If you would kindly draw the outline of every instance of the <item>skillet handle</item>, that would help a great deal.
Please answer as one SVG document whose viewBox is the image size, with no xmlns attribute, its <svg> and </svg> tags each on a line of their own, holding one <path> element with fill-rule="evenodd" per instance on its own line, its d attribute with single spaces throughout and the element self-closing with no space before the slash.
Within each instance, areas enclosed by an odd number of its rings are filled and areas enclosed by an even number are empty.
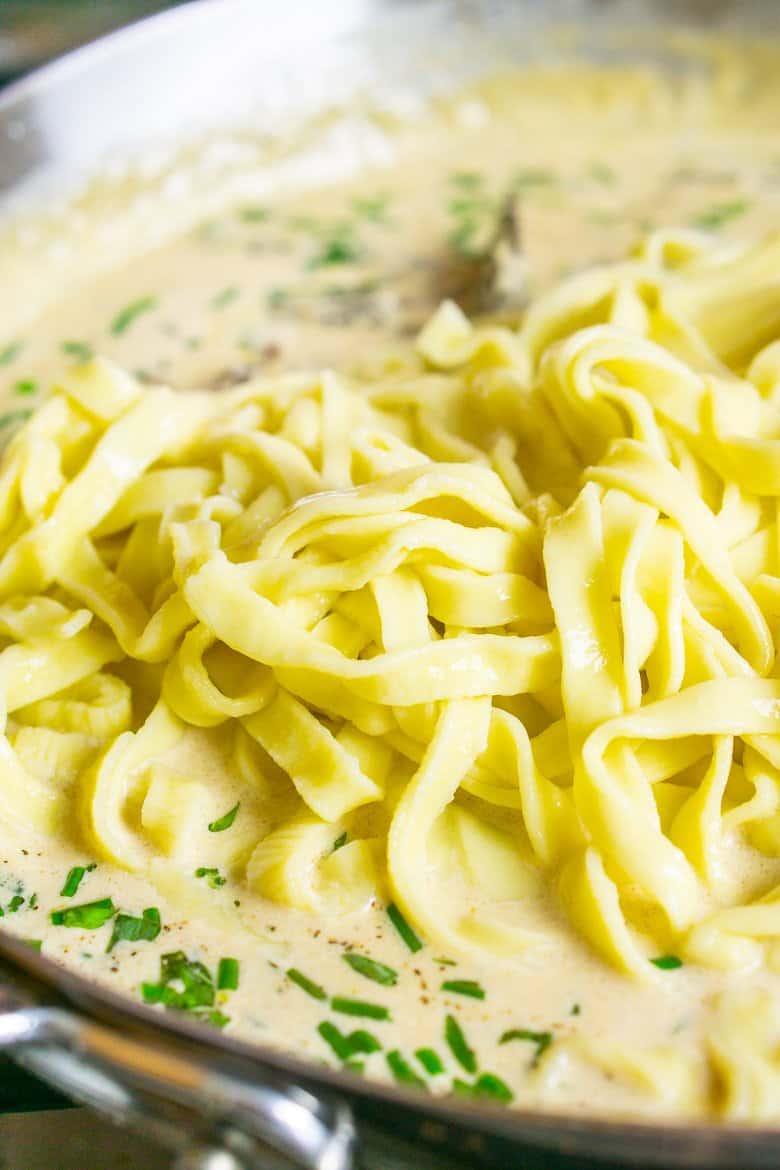
<svg viewBox="0 0 780 1170">
<path fill-rule="evenodd" d="M 324 1100 L 269 1070 L 255 1069 L 251 1079 L 235 1075 L 221 1059 L 199 1057 L 197 1048 L 149 1029 L 134 1035 L 104 1026 L 67 1007 L 38 1003 L 15 983 L 0 982 L 0 1049 L 69 1096 L 175 1151 L 178 1170 L 352 1170 L 355 1135 L 350 1109 L 338 1100 Z"/>
</svg>

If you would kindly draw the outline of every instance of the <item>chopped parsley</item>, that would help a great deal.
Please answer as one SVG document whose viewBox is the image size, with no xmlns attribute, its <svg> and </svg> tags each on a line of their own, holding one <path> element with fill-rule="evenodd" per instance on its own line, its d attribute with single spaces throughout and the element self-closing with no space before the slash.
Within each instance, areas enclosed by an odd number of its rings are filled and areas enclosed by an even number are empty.
<svg viewBox="0 0 780 1170">
<path fill-rule="evenodd" d="M 88 872 L 92 872 L 96 867 L 96 863 L 92 863 L 86 866 L 75 866 L 69 871 L 64 884 L 60 892 L 60 896 L 65 897 L 71 897 L 76 894 L 83 879 Z"/>
<path fill-rule="evenodd" d="M 443 982 L 441 986 L 442 990 L 470 997 L 476 999 L 481 1000 L 485 1000 L 485 992 L 481 985 L 476 981 L 472 980 L 449 980 Z"/>
<path fill-rule="evenodd" d="M 404 917 L 402 913 L 395 903 L 391 903 L 387 908 L 387 914 L 391 922 L 403 941 L 411 952 L 415 953 L 421 950 L 423 946 L 422 942 Z"/>
<path fill-rule="evenodd" d="M 350 1016 L 368 1018 L 378 1020 L 391 1020 L 391 1015 L 389 1009 L 383 1005 L 342 997 L 334 997 L 331 1001 L 331 1008 L 336 1012 Z"/>
<path fill-rule="evenodd" d="M 86 362 L 91 360 L 95 354 L 92 346 L 86 342 L 75 340 L 66 340 L 61 343 L 61 348 L 62 352 L 80 362 Z"/>
<path fill-rule="evenodd" d="M 213 821 L 208 824 L 208 831 L 212 833 L 222 832 L 230 828 L 234 823 L 240 807 L 240 802 L 237 802 L 230 810 L 221 817 Z"/>
<path fill-rule="evenodd" d="M 153 906 L 142 911 L 142 916 L 138 917 L 125 913 L 119 913 L 114 920 L 111 937 L 106 950 L 110 953 L 119 941 L 153 941 L 159 936 L 161 929 L 161 919 L 159 910 Z"/>
<path fill-rule="evenodd" d="M 217 990 L 236 990 L 239 985 L 239 961 L 234 958 L 228 957 L 219 959 L 217 974 Z"/>
<path fill-rule="evenodd" d="M 287 978 L 307 994 L 316 1000 L 323 1001 L 327 1000 L 328 995 L 324 988 L 310 979 L 297 969 L 291 968 L 286 971 Z"/>
<path fill-rule="evenodd" d="M 536 1067 L 545 1051 L 550 1047 L 554 1038 L 552 1032 L 546 1031 L 539 1031 L 522 1029 L 512 1029 L 504 1032 L 499 1041 L 501 1045 L 517 1040 L 531 1043 L 536 1047 L 531 1063 L 532 1068 Z"/>
<path fill-rule="evenodd" d="M 28 396 L 36 393 L 38 389 L 38 383 L 32 379 L 23 379 L 15 382 L 13 389 L 14 393 L 21 396 Z"/>
<path fill-rule="evenodd" d="M 396 971 L 386 965 L 365 956 L 352 952 L 343 954 L 344 959 L 355 972 L 374 982 L 386 986 L 394 986 L 397 982 L 398 977 Z"/>
<path fill-rule="evenodd" d="M 416 1058 L 428 1074 L 432 1076 L 440 1075 L 445 1071 L 443 1062 L 437 1053 L 432 1048 L 420 1048 L 415 1053 Z"/>
<path fill-rule="evenodd" d="M 118 912 L 112 900 L 108 897 L 85 904 L 58 909 L 51 912 L 50 920 L 53 925 L 90 930 L 98 929 Z"/>
<path fill-rule="evenodd" d="M 110 331 L 112 335 L 117 336 L 123 335 L 139 317 L 155 308 L 158 302 L 156 296 L 145 296 L 133 301 L 120 310 L 111 322 Z"/>
<path fill-rule="evenodd" d="M 215 867 L 198 867 L 195 871 L 196 878 L 206 878 L 208 886 L 214 890 L 225 885 L 227 879 L 219 873 L 219 869 Z"/>
<path fill-rule="evenodd" d="M 17 358 L 22 351 L 25 343 L 21 339 L 8 344 L 0 350 L 0 366 L 9 365 Z"/>
<path fill-rule="evenodd" d="M 677 956 L 672 954 L 668 954 L 653 958 L 649 961 L 654 965 L 661 970 L 675 970 L 683 967 L 683 961 Z"/>
<path fill-rule="evenodd" d="M 397 1083 L 421 1089 L 427 1089 L 427 1085 L 414 1071 L 399 1050 L 395 1049 L 386 1054 L 387 1065 Z"/>
<path fill-rule="evenodd" d="M 445 1039 L 448 1047 L 457 1061 L 465 1071 L 472 1075 L 476 1073 L 477 1065 L 476 1055 L 469 1045 L 463 1031 L 455 1017 L 448 1014 L 445 1023 Z"/>
<path fill-rule="evenodd" d="M 738 198 L 712 206 L 692 219 L 692 226 L 706 230 L 716 230 L 747 212 L 749 208 L 749 202 L 743 198 Z"/>
</svg>

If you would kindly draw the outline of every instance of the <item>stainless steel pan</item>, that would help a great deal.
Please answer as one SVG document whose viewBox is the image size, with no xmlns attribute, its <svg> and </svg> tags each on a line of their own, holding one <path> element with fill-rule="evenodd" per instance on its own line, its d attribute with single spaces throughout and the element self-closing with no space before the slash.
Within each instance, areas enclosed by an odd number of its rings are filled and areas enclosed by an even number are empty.
<svg viewBox="0 0 780 1170">
<path fill-rule="evenodd" d="M 551 51 L 545 30 L 562 21 L 579 26 L 582 52 L 609 58 L 654 58 L 663 68 L 684 69 L 686 62 L 660 47 L 653 30 L 670 22 L 780 32 L 780 7 L 772 0 L 696 3 L 595 0 L 517 1 L 386 0 L 290 1 L 286 6 L 264 0 L 203 0 L 150 20 L 69 56 L 12 88 L 0 101 L 0 219 L 21 214 L 77 185 L 109 157 L 135 155 L 153 144 L 196 140 L 221 126 L 243 123 L 259 133 L 294 125 L 330 104 L 429 95 L 497 67 Z M 780 1130 L 619 1124 L 503 1110 L 431 1098 L 371 1083 L 225 1036 L 170 1014 L 164 1016 L 71 974 L 0 931 L 0 1045 L 20 1062 L 73 1097 L 166 1142 L 179 1153 L 181 1167 L 221 1170 L 255 1167 L 318 1170 L 469 1167 L 516 1167 L 530 1170 L 601 1165 L 754 1169 L 780 1167 Z"/>
</svg>

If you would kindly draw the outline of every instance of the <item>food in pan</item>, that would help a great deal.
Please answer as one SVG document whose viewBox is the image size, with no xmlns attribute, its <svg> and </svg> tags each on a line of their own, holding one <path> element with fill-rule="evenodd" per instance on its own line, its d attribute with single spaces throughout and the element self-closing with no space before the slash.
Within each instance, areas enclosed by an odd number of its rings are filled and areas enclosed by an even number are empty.
<svg viewBox="0 0 780 1170">
<path fill-rule="evenodd" d="M 474 319 L 446 299 L 415 336 L 376 352 L 366 339 L 390 332 L 384 314 L 419 305 L 396 275 L 372 287 L 361 269 L 373 240 L 393 231 L 391 197 L 348 194 L 353 216 L 310 231 L 300 286 L 272 289 L 270 312 L 304 322 L 327 350 L 327 305 L 342 341 L 355 313 L 356 335 L 333 368 L 284 370 L 271 332 L 246 370 L 227 367 L 218 389 L 163 386 L 163 372 L 97 354 L 94 342 L 60 338 L 73 362 L 40 397 L 19 337 L 0 356 L 11 372 L 15 432 L 0 463 L 0 661 L 7 726 L 0 742 L 4 921 L 35 946 L 158 1007 L 400 1084 L 494 1101 L 574 1110 L 776 1120 L 780 1101 L 777 1036 L 780 1025 L 780 682 L 777 678 L 780 313 L 778 236 L 726 238 L 719 229 L 750 210 L 742 193 L 644 235 L 631 254 L 553 278 L 513 317 Z M 478 168 L 443 176 L 456 245 L 473 262 L 477 235 L 505 205 Z M 110 316 L 109 335 L 122 341 L 156 321 L 169 338 L 162 293 L 138 293 Z M 513 179 L 525 209 L 572 196 L 541 160 Z M 270 231 L 289 209 L 242 206 L 226 233 Z M 614 200 L 631 173 L 590 160 L 579 178 Z M 246 293 L 233 284 L 198 292 L 220 324 Z M 330 292 L 322 270 L 349 274 L 348 292 Z M 219 224 L 181 247 L 213 250 Z"/>
</svg>

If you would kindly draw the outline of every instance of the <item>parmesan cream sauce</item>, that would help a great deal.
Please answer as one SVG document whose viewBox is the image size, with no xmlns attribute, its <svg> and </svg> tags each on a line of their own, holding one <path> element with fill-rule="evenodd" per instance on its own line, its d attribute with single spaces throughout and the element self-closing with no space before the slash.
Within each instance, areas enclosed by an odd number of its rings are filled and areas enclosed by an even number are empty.
<svg viewBox="0 0 780 1170">
<path fill-rule="evenodd" d="M 722 60 L 716 69 L 682 85 L 633 71 L 552 70 L 496 79 L 409 122 L 369 117 L 349 181 L 315 186 L 317 167 L 291 167 L 290 155 L 262 161 L 260 149 L 205 203 L 194 186 L 175 200 L 140 189 L 129 172 L 96 184 L 65 211 L 0 231 L 0 322 L 0 425 L 8 435 L 68 364 L 95 350 L 149 379 L 183 387 L 219 384 L 250 372 L 329 365 L 357 372 L 393 362 L 443 293 L 453 257 L 489 231 L 491 218 L 510 187 L 519 193 L 532 288 L 539 291 L 570 270 L 619 256 L 652 226 L 693 224 L 726 236 L 748 237 L 777 225 L 780 208 L 780 133 L 773 71 Z M 42 944 L 43 953 L 137 999 L 142 983 L 159 979 L 160 955 L 180 949 L 214 973 L 226 955 L 240 961 L 239 989 L 217 992 L 215 1002 L 234 1033 L 326 1063 L 339 1063 L 317 1029 L 328 1018 L 344 1032 L 366 1027 L 384 1050 L 364 1056 L 366 1075 L 391 1078 L 384 1054 L 396 1048 L 432 1089 L 446 1091 L 464 1072 L 444 1040 L 445 1016 L 455 1016 L 483 1071 L 502 1077 L 521 1105 L 593 1113 L 662 1115 L 708 1108 L 707 1071 L 690 1097 L 635 1071 L 615 1046 L 630 1054 L 660 1044 L 687 1055 L 698 1070 L 714 996 L 738 977 L 686 967 L 666 972 L 656 986 L 641 986 L 607 967 L 567 927 L 541 877 L 529 865 L 528 896 L 515 910 L 518 923 L 547 932 L 550 948 L 508 964 L 443 955 L 432 945 L 412 954 L 380 906 L 327 922 L 264 902 L 235 880 L 213 889 L 194 869 L 223 863 L 228 837 L 237 877 L 249 848 L 238 813 L 234 825 L 218 838 L 204 827 L 180 870 L 156 860 L 143 875 L 123 873 L 102 863 L 86 874 L 72 899 L 59 894 L 70 867 L 92 861 L 75 840 L 35 840 L 4 828 L 0 864 L 3 927 Z M 122 942 L 106 953 L 112 924 L 88 931 L 50 924 L 51 909 L 108 897 L 125 913 L 158 906 L 164 926 L 157 941 Z M 188 753 L 212 788 L 215 818 L 248 796 L 226 765 L 225 744 L 193 732 L 175 763 L 186 771 Z M 293 967 L 333 994 L 385 1005 L 391 1020 L 360 1020 L 334 1012 L 287 977 Z M 393 987 L 371 982 L 344 962 L 347 950 L 387 963 L 399 975 Z M 511 1028 L 553 1035 L 536 1068 L 537 1041 L 497 1042 Z M 413 1054 L 425 1046 L 439 1053 L 446 1072 L 429 1079 Z M 449 979 L 477 980 L 486 996 L 480 1000 L 441 989 Z M 780 992 L 780 978 L 764 972 L 750 979 Z"/>
</svg>

